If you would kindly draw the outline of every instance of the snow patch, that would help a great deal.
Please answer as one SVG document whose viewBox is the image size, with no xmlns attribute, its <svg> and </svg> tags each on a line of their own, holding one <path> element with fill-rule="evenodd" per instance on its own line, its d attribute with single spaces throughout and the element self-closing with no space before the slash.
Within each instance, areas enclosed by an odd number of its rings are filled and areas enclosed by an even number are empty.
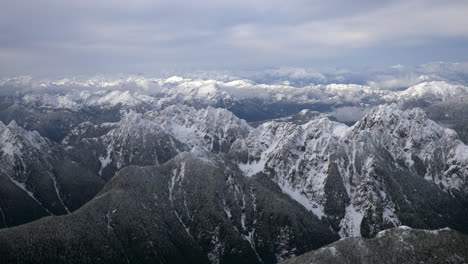
<svg viewBox="0 0 468 264">
<path fill-rule="evenodd" d="M 360 237 L 361 235 L 361 224 L 363 217 L 362 213 L 358 212 L 355 207 L 351 203 L 350 205 L 346 207 L 346 211 L 345 215 L 340 224 L 341 228 L 338 234 L 342 237 Z"/>
<path fill-rule="evenodd" d="M 112 146 L 110 144 L 107 149 L 107 153 L 105 157 L 103 156 L 99 157 L 99 160 L 101 164 L 101 167 L 98 173 L 101 177 L 103 169 L 107 167 L 112 161 L 111 154 L 112 150 Z"/>
<path fill-rule="evenodd" d="M 239 163 L 238 166 L 241 171 L 244 172 L 245 175 L 250 177 L 258 173 L 263 171 L 267 162 L 267 160 L 266 159 L 262 157 L 260 160 L 245 164 L 246 163 Z"/>
<path fill-rule="evenodd" d="M 302 195 L 299 191 L 288 186 L 284 184 L 282 185 L 280 184 L 279 186 L 283 192 L 284 193 L 291 197 L 292 199 L 296 201 L 308 210 L 310 211 L 314 214 L 320 219 L 325 215 L 323 207 L 317 203 L 308 199 L 305 195 Z"/>
</svg>

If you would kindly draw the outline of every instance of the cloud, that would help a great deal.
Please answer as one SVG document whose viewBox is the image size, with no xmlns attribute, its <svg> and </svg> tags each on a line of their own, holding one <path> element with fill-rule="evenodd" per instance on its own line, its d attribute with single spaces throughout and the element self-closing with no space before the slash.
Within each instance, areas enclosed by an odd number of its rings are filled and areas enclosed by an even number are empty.
<svg viewBox="0 0 468 264">
<path fill-rule="evenodd" d="M 327 113 L 331 116 L 335 117 L 338 121 L 348 123 L 353 123 L 363 118 L 372 108 L 368 107 L 344 106 L 346 107 L 341 107 L 336 109 L 331 112 Z"/>
<path fill-rule="evenodd" d="M 342 0 L 319 1 L 293 0 L 287 2 L 278 0 L 250 0 L 228 1 L 204 0 L 197 1 L 181 0 L 134 0 L 96 0 L 69 1 L 51 0 L 36 1 L 30 0 L 19 0 L 3 2 L 0 11 L 0 67 L 2 75 L 21 74 L 55 74 L 110 72 L 149 72 L 170 67 L 199 69 L 206 68 L 250 68 L 270 66 L 320 64 L 327 63 L 356 64 L 365 63 L 355 59 L 360 56 L 368 63 L 406 63 L 398 61 L 414 56 L 413 48 L 432 47 L 421 51 L 421 57 L 429 61 L 436 59 L 449 60 L 457 55 L 467 60 L 466 53 L 468 41 L 468 20 L 464 18 L 468 12 L 468 2 L 453 0 L 446 1 L 396 0 L 371 1 L 367 0 L 350 2 Z M 443 49 L 448 45 L 456 45 L 451 54 Z"/>
<path fill-rule="evenodd" d="M 397 45 L 420 45 L 434 40 L 432 38 L 456 37 L 468 38 L 468 21 L 466 17 L 468 10 L 468 1 L 433 1 L 431 5 L 421 1 L 405 1 L 366 13 L 336 18 L 319 20 L 313 20 L 291 25 L 282 25 L 273 27 L 268 24 L 251 24 L 237 25 L 231 28 L 228 33 L 230 41 L 235 45 L 245 48 L 256 49 L 261 52 L 280 52 L 286 50 L 292 53 L 304 53 L 310 50 L 314 56 L 328 56 L 330 51 L 346 50 L 354 48 L 364 48 L 372 45 L 390 42 Z"/>
</svg>

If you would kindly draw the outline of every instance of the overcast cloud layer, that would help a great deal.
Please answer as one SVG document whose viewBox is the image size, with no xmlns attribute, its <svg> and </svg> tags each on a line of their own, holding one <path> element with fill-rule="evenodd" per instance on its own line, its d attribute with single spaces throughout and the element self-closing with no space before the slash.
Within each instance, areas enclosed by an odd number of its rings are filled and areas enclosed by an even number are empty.
<svg viewBox="0 0 468 264">
<path fill-rule="evenodd" d="M 356 1 L 334 0 L 323 1 L 309 0 L 242 0 L 230 1 L 208 0 L 166 0 L 162 1 L 136 0 L 69 0 L 17 0 L 0 2 L 0 76 L 21 74 L 40 75 L 111 73 L 150 73 L 166 69 L 250 69 L 283 66 L 336 66 L 343 67 L 406 64 L 414 65 L 434 61 L 468 61 L 468 1 L 457 0 Z"/>
</svg>

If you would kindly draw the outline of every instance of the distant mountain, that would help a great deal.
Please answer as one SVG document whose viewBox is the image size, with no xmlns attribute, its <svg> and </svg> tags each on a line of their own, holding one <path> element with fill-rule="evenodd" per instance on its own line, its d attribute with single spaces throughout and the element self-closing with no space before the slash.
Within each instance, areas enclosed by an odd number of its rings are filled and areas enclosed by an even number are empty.
<svg viewBox="0 0 468 264">
<path fill-rule="evenodd" d="M 408 89 L 390 94 L 383 97 L 384 100 L 398 103 L 412 107 L 416 106 L 423 107 L 455 98 L 468 95 L 468 87 L 462 85 L 458 85 L 452 84 L 442 81 L 433 81 L 431 82 L 423 82 L 414 86 L 408 88 Z"/>
<path fill-rule="evenodd" d="M 122 112 L 131 110 L 141 113 L 156 109 L 162 109 L 175 104 L 183 104 L 197 108 L 205 108 L 209 106 L 227 109 L 238 117 L 249 122 L 256 122 L 285 117 L 306 109 L 326 113 L 349 125 L 353 124 L 375 106 L 387 103 L 397 103 L 407 109 L 418 107 L 426 108 L 432 105 L 462 97 L 468 97 L 468 87 L 440 79 L 424 78 L 416 82 L 416 85 L 394 90 L 381 87 L 374 83 L 367 84 L 335 83 L 299 86 L 295 84 L 281 83 L 260 84 L 249 80 L 230 77 L 214 79 L 191 79 L 174 76 L 169 78 L 152 78 L 139 76 L 116 78 L 93 77 L 80 79 L 76 78 L 56 80 L 43 80 L 28 78 L 13 78 L 0 80 L 0 88 L 7 91 L 13 89 L 17 92 L 0 96 L 0 120 L 6 123 L 14 120 L 21 126 L 29 130 L 38 130 L 40 134 L 53 140 L 59 142 L 75 127 L 83 122 L 90 121 L 94 123 L 115 122 L 119 120 Z M 457 131 L 466 143 L 464 126 L 454 125 L 453 129 Z"/>
</svg>

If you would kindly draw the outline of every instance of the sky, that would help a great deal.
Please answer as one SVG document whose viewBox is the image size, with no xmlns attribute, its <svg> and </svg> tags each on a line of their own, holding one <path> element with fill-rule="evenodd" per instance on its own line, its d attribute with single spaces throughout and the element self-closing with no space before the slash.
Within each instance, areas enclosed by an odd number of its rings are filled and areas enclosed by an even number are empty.
<svg viewBox="0 0 468 264">
<path fill-rule="evenodd" d="M 234 0 L 66 0 L 5 0 L 0 2 L 0 76 L 15 75 L 65 75 L 107 73 L 150 73 L 167 69 L 190 70 L 242 70 L 289 66 L 300 67 L 375 67 L 385 65 L 414 65 L 436 61 L 457 62 L 468 62 L 468 0 L 378 0 L 349 1 L 345 0 Z"/>
</svg>

